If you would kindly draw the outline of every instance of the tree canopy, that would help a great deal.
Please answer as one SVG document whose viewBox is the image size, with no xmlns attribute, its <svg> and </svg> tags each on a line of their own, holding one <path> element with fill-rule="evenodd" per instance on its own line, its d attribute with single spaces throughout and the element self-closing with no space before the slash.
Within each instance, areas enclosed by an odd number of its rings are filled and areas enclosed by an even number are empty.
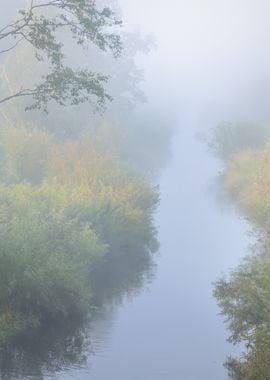
<svg viewBox="0 0 270 380">
<path fill-rule="evenodd" d="M 68 34 L 73 42 L 82 49 L 86 49 L 92 44 L 104 52 L 109 51 L 113 53 L 114 57 L 119 57 L 121 53 L 121 41 L 119 33 L 121 22 L 110 8 L 105 6 L 99 7 L 95 0 L 31 0 L 29 6 L 19 12 L 17 18 L 12 22 L 0 28 L 0 56 L 7 54 L 23 43 L 30 45 L 34 53 L 37 62 L 45 62 L 49 70 L 42 77 L 41 81 L 34 86 L 28 88 L 23 86 L 0 97 L 0 104 L 19 97 L 31 97 L 33 101 L 26 109 L 36 109 L 47 112 L 48 102 L 53 101 L 60 105 L 75 105 L 86 102 L 91 102 L 98 108 L 103 108 L 107 100 L 111 100 L 111 96 L 106 92 L 105 87 L 108 77 L 102 73 L 93 72 L 87 67 L 72 67 L 68 62 L 65 52 L 65 44 L 61 38 L 61 34 L 66 36 Z"/>
</svg>

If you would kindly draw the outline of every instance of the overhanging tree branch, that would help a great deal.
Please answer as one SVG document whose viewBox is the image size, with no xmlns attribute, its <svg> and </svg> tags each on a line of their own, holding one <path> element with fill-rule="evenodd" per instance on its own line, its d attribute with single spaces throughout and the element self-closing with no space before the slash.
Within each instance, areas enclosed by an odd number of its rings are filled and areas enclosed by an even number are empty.
<svg viewBox="0 0 270 380">
<path fill-rule="evenodd" d="M 33 98 L 33 104 L 26 109 L 36 108 L 46 112 L 48 103 L 52 100 L 61 105 L 76 104 L 88 101 L 93 102 L 99 107 L 103 107 L 106 101 L 112 98 L 105 92 L 104 86 L 108 79 L 106 76 L 86 70 L 75 70 L 62 64 L 65 57 L 63 50 L 63 44 L 58 37 L 58 31 L 63 30 L 69 33 L 74 41 L 83 48 L 87 48 L 89 44 L 93 44 L 103 51 L 111 51 L 115 57 L 120 56 L 122 47 L 118 29 L 122 22 L 117 19 L 111 9 L 107 7 L 99 8 L 95 0 L 59 0 L 43 1 L 32 0 L 28 9 L 20 11 L 17 20 L 5 26 L 0 29 L 0 48 L 3 42 L 7 45 L 0 51 L 0 55 L 11 51 L 17 47 L 19 43 L 25 42 L 33 48 L 36 59 L 46 61 L 50 71 L 34 89 L 21 89 L 13 94 L 0 98 L 0 105 L 15 98 L 28 96 Z"/>
</svg>

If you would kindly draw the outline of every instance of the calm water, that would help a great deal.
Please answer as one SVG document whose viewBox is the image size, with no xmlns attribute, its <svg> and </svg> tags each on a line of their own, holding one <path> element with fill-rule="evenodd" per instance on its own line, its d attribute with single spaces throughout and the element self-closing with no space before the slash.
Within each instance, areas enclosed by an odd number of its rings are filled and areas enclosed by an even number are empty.
<svg viewBox="0 0 270 380">
<path fill-rule="evenodd" d="M 7 366 L 3 379 L 32 379 L 87 380 L 224 380 L 228 378 L 222 365 L 227 355 L 234 354 L 237 350 L 226 343 L 226 332 L 212 295 L 212 283 L 222 272 L 235 265 L 246 252 L 248 241 L 245 231 L 247 227 L 230 209 L 220 207 L 208 190 L 220 167 L 206 151 L 205 147 L 194 139 L 194 132 L 188 127 L 174 139 L 174 158 L 160 180 L 162 200 L 156 220 L 159 226 L 161 247 L 154 278 L 152 282 L 147 281 L 136 294 L 104 309 L 92 324 L 90 331 L 83 331 L 73 336 L 60 335 L 53 343 L 47 332 L 35 342 L 36 348 L 22 355 L 14 352 L 12 365 L 2 360 L 2 367 Z"/>
</svg>

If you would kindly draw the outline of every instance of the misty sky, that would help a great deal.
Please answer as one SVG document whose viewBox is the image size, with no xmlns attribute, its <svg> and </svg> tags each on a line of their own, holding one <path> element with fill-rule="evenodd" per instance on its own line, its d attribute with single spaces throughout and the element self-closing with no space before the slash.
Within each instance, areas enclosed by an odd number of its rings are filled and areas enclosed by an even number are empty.
<svg viewBox="0 0 270 380">
<path fill-rule="evenodd" d="M 171 0 L 164 1 L 158 0 L 120 0 L 120 5 L 123 10 L 125 23 L 130 28 L 155 35 L 158 49 L 145 59 L 143 63 L 147 69 L 146 74 L 148 93 L 159 93 L 164 104 L 191 112 L 196 112 L 202 123 L 213 123 L 227 119 L 269 120 L 270 78 L 270 2 L 266 0 Z"/>
</svg>

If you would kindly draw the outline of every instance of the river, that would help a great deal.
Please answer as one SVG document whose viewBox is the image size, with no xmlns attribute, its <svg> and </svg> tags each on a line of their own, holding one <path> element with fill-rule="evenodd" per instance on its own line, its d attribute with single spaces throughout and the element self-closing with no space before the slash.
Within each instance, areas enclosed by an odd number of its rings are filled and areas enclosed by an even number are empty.
<svg viewBox="0 0 270 380">
<path fill-rule="evenodd" d="M 223 204 L 214 196 L 213 185 L 221 168 L 219 164 L 207 150 L 206 146 L 195 138 L 196 124 L 193 119 L 179 122 L 172 148 L 173 158 L 159 179 L 161 198 L 161 202 L 156 217 L 156 223 L 159 229 L 160 250 L 155 259 L 156 266 L 148 268 L 148 264 L 141 268 L 142 273 L 138 272 L 129 284 L 123 285 L 109 298 L 114 300 L 97 312 L 95 319 L 85 326 L 59 326 L 58 330 L 46 328 L 40 336 L 35 335 L 3 349 L 0 354 L 0 379 L 11 380 L 25 379 L 30 380 L 169 380 L 224 380 L 228 378 L 223 364 L 227 356 L 239 354 L 240 348 L 231 346 L 226 342 L 227 332 L 218 311 L 216 302 L 212 295 L 213 283 L 222 273 L 237 265 L 241 257 L 246 254 L 250 240 L 246 232 L 248 228 L 228 203 Z"/>
<path fill-rule="evenodd" d="M 143 276 L 137 275 L 127 291 L 121 290 L 119 296 L 114 295 L 114 301 L 98 311 L 94 321 L 75 332 L 68 326 L 59 332 L 47 331 L 36 337 L 32 337 L 13 347 L 8 346 L 0 355 L 0 378 L 6 380 L 197 380 L 226 380 L 228 376 L 223 364 L 227 357 L 239 354 L 242 350 L 225 342 L 228 334 L 212 294 L 214 281 L 223 273 L 236 266 L 247 252 L 250 238 L 247 234 L 248 227 L 230 205 L 217 200 L 212 189 L 222 165 L 207 151 L 206 145 L 194 138 L 198 129 L 203 128 L 193 115 L 199 114 L 208 128 L 223 120 L 246 117 L 251 120 L 257 120 L 257 114 L 262 114 L 260 103 L 266 102 L 265 113 L 269 114 L 268 95 L 258 96 L 259 88 L 254 83 L 268 83 L 261 73 L 269 77 L 269 65 L 267 60 L 269 12 L 263 11 L 262 5 L 254 7 L 255 2 L 233 1 L 216 2 L 184 1 L 120 0 L 120 5 L 127 14 L 127 26 L 157 35 L 159 50 L 146 58 L 139 57 L 138 62 L 145 62 L 146 92 L 157 115 L 163 112 L 165 120 L 181 106 L 179 119 L 175 126 L 176 133 L 173 139 L 172 159 L 159 178 L 161 201 L 156 217 L 159 233 L 160 249 L 155 259 L 156 265 Z M 182 112 L 187 104 L 190 108 Z"/>
<path fill-rule="evenodd" d="M 86 350 L 83 364 L 74 364 L 44 377 L 65 380 L 193 380 L 224 380 L 228 378 L 223 363 L 226 357 L 240 351 L 226 343 L 227 333 L 212 295 L 212 284 L 221 273 L 236 265 L 241 257 L 245 255 L 249 240 L 246 233 L 247 227 L 244 221 L 239 218 L 229 206 L 221 207 L 209 190 L 220 168 L 219 164 L 207 151 L 204 145 L 194 138 L 194 131 L 187 123 L 186 128 L 180 129 L 173 142 L 173 160 L 160 178 L 161 203 L 156 219 L 159 229 L 159 235 L 161 246 L 154 278 L 152 282 L 147 281 L 137 294 L 126 298 L 121 304 L 111 307 L 95 321 L 90 334 L 90 350 Z"/>
</svg>

